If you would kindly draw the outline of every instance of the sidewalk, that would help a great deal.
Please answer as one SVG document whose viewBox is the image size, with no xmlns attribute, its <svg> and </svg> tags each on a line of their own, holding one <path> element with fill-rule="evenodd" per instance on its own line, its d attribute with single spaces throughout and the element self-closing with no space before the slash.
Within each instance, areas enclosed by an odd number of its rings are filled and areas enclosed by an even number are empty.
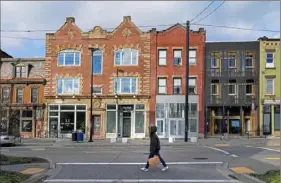
<svg viewBox="0 0 281 183">
<path fill-rule="evenodd" d="M 214 137 L 210 137 L 206 139 L 200 138 L 195 144 L 189 141 L 184 143 L 184 139 L 176 139 L 174 143 L 169 143 L 167 139 L 160 139 L 162 146 L 194 146 L 248 146 L 265 147 L 269 147 L 280 148 L 280 138 L 251 138 L 249 139 L 245 137 L 235 138 L 230 138 L 226 141 L 221 141 L 220 138 Z M 111 143 L 110 140 L 94 140 L 94 142 L 89 142 L 86 140 L 83 142 L 74 142 L 69 139 L 23 139 L 21 146 L 45 146 L 68 147 L 73 147 L 77 146 L 81 147 L 86 146 L 86 147 L 91 146 L 132 146 L 130 147 L 137 146 L 148 146 L 150 142 L 149 143 L 149 139 L 143 139 L 139 140 L 133 139 L 129 139 L 127 143 L 122 143 L 121 139 L 118 139 L 116 143 Z"/>
</svg>

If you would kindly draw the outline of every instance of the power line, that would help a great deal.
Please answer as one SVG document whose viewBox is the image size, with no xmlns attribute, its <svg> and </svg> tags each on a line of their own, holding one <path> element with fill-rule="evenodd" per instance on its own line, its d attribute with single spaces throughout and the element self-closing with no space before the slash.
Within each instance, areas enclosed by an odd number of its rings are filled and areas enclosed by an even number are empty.
<svg viewBox="0 0 281 183">
<path fill-rule="evenodd" d="M 202 21 L 212 14 L 213 13 L 222 6 L 225 2 L 225 0 L 211 12 L 207 15 L 195 23 L 198 23 Z"/>
<path fill-rule="evenodd" d="M 194 20 L 198 17 L 212 5 L 215 1 L 211 1 L 213 2 L 209 3 L 209 5 L 202 10 L 199 14 L 192 19 L 191 20 L 190 22 L 194 21 Z"/>
</svg>

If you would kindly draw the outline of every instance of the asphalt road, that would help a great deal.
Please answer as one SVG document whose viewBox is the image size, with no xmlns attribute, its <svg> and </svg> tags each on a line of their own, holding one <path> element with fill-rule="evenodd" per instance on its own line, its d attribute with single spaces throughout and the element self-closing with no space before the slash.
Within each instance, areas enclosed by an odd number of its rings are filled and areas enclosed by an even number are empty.
<svg viewBox="0 0 281 183">
<path fill-rule="evenodd" d="M 139 171 L 146 161 L 148 154 L 147 148 L 137 147 L 132 148 L 128 147 L 78 147 L 74 148 L 60 147 L 13 147 L 1 148 L 1 153 L 16 156 L 30 156 L 28 157 L 38 156 L 52 160 L 56 165 L 55 170 L 46 182 L 74 182 L 78 183 L 89 182 L 161 182 L 212 182 L 216 183 L 223 182 L 239 182 L 229 177 L 229 175 L 234 173 L 228 169 L 232 167 L 247 167 L 258 172 L 278 167 L 270 162 L 260 160 L 269 156 L 280 156 L 280 153 L 257 148 L 245 147 L 196 147 L 162 147 L 161 154 L 166 161 L 169 167 L 169 171 L 161 172 L 161 164 L 159 168 L 151 169 L 147 172 Z M 263 158 L 254 158 L 261 155 Z"/>
</svg>

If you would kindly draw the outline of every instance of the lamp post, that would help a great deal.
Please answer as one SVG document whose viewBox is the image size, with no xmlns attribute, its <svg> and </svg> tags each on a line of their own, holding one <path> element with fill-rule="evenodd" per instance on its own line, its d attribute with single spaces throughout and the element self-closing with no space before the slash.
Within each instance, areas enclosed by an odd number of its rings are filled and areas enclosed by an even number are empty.
<svg viewBox="0 0 281 183">
<path fill-rule="evenodd" d="M 93 71 L 93 51 L 92 54 L 91 65 L 90 69 L 91 67 L 90 75 L 91 79 L 90 92 L 90 114 L 91 124 L 90 135 L 89 142 L 93 142 L 93 137 L 94 133 L 93 131 L 94 127 L 93 112 L 93 73 L 92 75 Z"/>
</svg>

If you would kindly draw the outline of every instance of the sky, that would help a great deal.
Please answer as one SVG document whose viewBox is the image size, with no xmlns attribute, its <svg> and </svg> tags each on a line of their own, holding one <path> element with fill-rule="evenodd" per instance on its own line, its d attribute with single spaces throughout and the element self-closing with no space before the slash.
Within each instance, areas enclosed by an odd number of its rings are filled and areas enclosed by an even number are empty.
<svg viewBox="0 0 281 183">
<path fill-rule="evenodd" d="M 1 1 L 1 49 L 14 57 L 21 58 L 45 57 L 45 36 L 47 32 L 51 33 L 60 28 L 65 22 L 66 17 L 75 17 L 75 22 L 83 31 L 87 32 L 95 26 L 99 25 L 105 28 L 117 27 L 122 21 L 124 16 L 131 16 L 132 20 L 137 26 L 150 25 L 160 30 L 164 29 L 169 27 L 156 26 L 159 25 L 167 25 L 178 23 L 182 23 L 192 19 L 211 3 L 211 1 L 135 1 L 131 2 L 127 1 L 44 1 Z M 280 31 L 280 1 L 226 1 L 222 6 L 209 16 L 200 22 L 202 24 L 222 25 L 236 27 L 259 29 L 275 30 Z M 199 26 L 205 28 L 207 32 L 207 41 L 251 41 L 256 40 L 260 37 L 265 36 L 272 38 L 280 38 L 280 32 L 268 32 L 250 31 L 222 28 L 203 26 Z M 208 9 L 197 18 L 194 22 L 198 21 L 210 13 L 220 5 L 222 1 L 215 1 Z M 5 30 L 53 30 L 51 31 L 25 32 L 5 32 Z M 15 39 L 6 37 L 16 37 L 37 39 L 44 39 L 42 40 Z M 192 25 L 190 29 L 198 30 L 198 26 Z M 141 28 L 144 32 L 153 27 L 145 29 Z"/>
</svg>

